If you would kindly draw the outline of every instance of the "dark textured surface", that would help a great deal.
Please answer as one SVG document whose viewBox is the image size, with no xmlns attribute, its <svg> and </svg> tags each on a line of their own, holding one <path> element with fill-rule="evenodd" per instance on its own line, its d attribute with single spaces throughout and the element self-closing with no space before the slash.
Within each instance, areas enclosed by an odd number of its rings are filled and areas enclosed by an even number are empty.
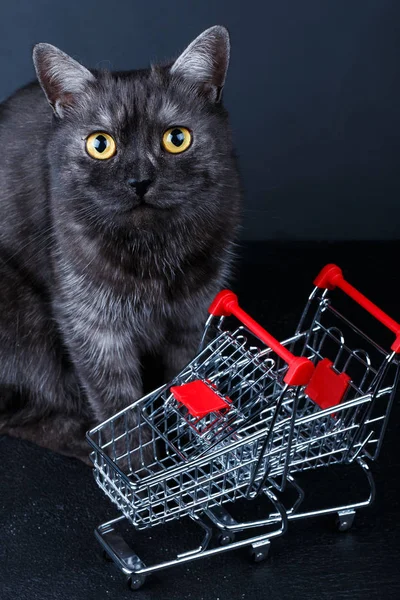
<svg viewBox="0 0 400 600">
<path fill-rule="evenodd" d="M 97 600 L 133 598 L 135 593 L 142 599 L 202 600 L 278 599 L 387 598 L 400 598 L 400 575 L 398 567 L 400 558 L 399 448 L 397 436 L 400 405 L 397 397 L 379 460 L 371 466 L 377 485 L 377 500 L 372 507 L 359 512 L 352 530 L 342 535 L 335 531 L 332 516 L 292 523 L 287 534 L 272 543 L 270 559 L 258 565 L 249 563 L 246 551 L 240 550 L 165 571 L 151 578 L 140 592 L 131 592 L 126 589 L 122 575 L 110 564 L 103 562 L 93 532 L 94 526 L 117 515 L 114 508 L 96 487 L 89 469 L 75 460 L 64 458 L 26 443 L 4 437 L 0 437 L 0 600 Z M 291 333 L 311 287 L 311 280 L 325 262 L 334 261 L 343 267 L 347 278 L 395 318 L 400 319 L 397 284 L 400 243 L 387 244 L 322 244 L 245 246 L 235 289 L 239 292 L 242 305 L 276 336 L 282 338 Z M 324 472 L 304 474 L 302 481 L 313 506 L 356 498 L 365 491 L 362 482 L 351 468 L 333 468 Z M 184 523 L 154 529 L 131 538 L 139 540 L 139 548 L 146 554 L 163 549 L 174 555 L 191 540 L 192 528 Z"/>
</svg>

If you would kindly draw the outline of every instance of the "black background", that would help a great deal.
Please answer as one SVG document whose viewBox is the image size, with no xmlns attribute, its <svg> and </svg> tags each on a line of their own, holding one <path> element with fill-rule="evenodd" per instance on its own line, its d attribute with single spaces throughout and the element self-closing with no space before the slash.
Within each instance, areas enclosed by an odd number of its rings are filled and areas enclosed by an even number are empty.
<svg viewBox="0 0 400 600">
<path fill-rule="evenodd" d="M 226 87 L 226 105 L 230 109 L 245 190 L 245 219 L 242 235 L 243 239 L 385 239 L 398 237 L 400 187 L 397 172 L 400 154 L 399 133 L 399 80 L 398 75 L 400 4 L 397 0 L 215 0 L 208 2 L 201 0 L 68 0 L 19 0 L 0 4 L 0 99 L 4 99 L 18 87 L 34 77 L 31 56 L 32 44 L 45 41 L 56 45 L 90 67 L 101 65 L 116 69 L 142 68 L 151 62 L 173 58 L 204 29 L 215 24 L 225 24 L 230 31 L 232 40 L 232 59 Z"/>
</svg>

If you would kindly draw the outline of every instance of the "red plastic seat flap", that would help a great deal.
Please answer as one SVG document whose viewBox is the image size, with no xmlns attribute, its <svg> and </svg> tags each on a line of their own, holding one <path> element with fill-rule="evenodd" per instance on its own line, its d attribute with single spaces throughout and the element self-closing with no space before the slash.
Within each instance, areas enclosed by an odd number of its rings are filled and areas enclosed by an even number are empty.
<svg viewBox="0 0 400 600">
<path fill-rule="evenodd" d="M 213 412 L 230 409 L 230 404 L 227 398 L 226 401 L 214 391 L 202 380 L 197 380 L 178 386 L 173 386 L 169 389 L 177 401 L 186 407 L 191 415 L 198 418 L 201 418 Z"/>
<path fill-rule="evenodd" d="M 333 364 L 329 359 L 325 358 L 318 363 L 309 383 L 305 389 L 305 394 L 315 402 L 320 408 L 325 409 L 338 405 L 342 400 L 348 388 L 351 378 L 345 373 L 338 374 L 332 369 Z"/>
</svg>

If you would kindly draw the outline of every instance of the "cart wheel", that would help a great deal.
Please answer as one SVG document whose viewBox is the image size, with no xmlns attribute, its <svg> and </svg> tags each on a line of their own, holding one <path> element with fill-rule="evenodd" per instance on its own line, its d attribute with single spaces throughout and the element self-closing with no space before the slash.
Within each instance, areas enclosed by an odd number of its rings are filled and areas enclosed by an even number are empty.
<svg viewBox="0 0 400 600">
<path fill-rule="evenodd" d="M 218 534 L 217 541 L 220 547 L 221 546 L 225 546 L 230 544 L 235 541 L 235 533 L 230 531 L 224 531 Z"/>
<path fill-rule="evenodd" d="M 349 512 L 342 513 L 338 513 L 338 515 L 336 519 L 336 526 L 338 530 L 338 531 L 343 532 L 348 531 L 352 526 L 354 521 L 355 515 L 355 511 L 347 511 Z"/>
<path fill-rule="evenodd" d="M 138 573 L 133 573 L 127 578 L 127 582 L 130 589 L 134 591 L 139 589 L 144 585 L 146 578 L 146 576 Z"/>
<path fill-rule="evenodd" d="M 113 562 L 111 557 L 109 555 L 104 549 L 102 552 L 102 558 L 107 562 Z"/>
<path fill-rule="evenodd" d="M 267 543 L 259 546 L 253 547 L 252 545 L 250 552 L 250 557 L 252 562 L 256 563 L 261 562 L 267 559 L 269 553 L 270 543 L 270 542 Z"/>
</svg>

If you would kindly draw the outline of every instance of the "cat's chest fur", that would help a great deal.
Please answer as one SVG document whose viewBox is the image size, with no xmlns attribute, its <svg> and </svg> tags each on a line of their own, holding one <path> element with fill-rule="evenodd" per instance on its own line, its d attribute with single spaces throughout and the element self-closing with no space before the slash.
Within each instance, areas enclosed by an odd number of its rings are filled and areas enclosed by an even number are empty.
<svg viewBox="0 0 400 600">
<path fill-rule="evenodd" d="M 55 296 L 55 310 L 67 324 L 72 336 L 86 343 L 102 347 L 104 351 L 126 344 L 134 343 L 141 346 L 144 351 L 160 343 L 164 336 L 167 322 L 171 316 L 171 306 L 166 300 L 166 280 L 151 278 L 144 281 L 137 277 L 128 277 L 118 285 L 100 277 L 94 278 L 91 273 L 80 272 L 73 263 L 64 263 Z"/>
<path fill-rule="evenodd" d="M 119 252 L 109 253 L 105 240 L 85 237 L 80 227 L 70 225 L 61 230 L 56 238 L 53 256 L 53 266 L 55 281 L 54 310 L 66 326 L 66 334 L 78 344 L 89 345 L 100 354 L 123 352 L 123 348 L 133 344 L 143 351 L 153 350 L 163 344 L 169 324 L 190 311 L 190 294 L 187 298 L 186 281 L 194 271 L 181 272 L 182 266 L 177 261 L 173 270 L 165 262 L 166 251 L 156 247 L 145 250 L 134 245 L 125 247 Z"/>
</svg>

